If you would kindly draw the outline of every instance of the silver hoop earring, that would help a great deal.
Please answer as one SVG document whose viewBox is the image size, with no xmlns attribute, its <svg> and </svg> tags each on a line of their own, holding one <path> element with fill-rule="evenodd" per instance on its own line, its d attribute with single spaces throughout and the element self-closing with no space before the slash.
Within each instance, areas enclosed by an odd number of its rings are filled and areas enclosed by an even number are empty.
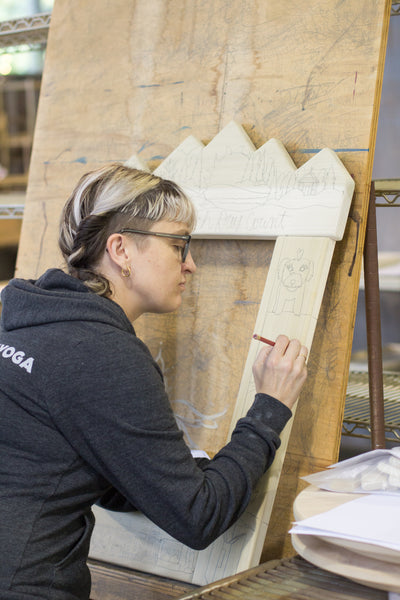
<svg viewBox="0 0 400 600">
<path fill-rule="evenodd" d="M 124 269 L 122 267 L 121 271 L 121 275 L 126 278 L 130 277 L 131 275 L 131 268 L 128 264 L 128 267 Z"/>
</svg>

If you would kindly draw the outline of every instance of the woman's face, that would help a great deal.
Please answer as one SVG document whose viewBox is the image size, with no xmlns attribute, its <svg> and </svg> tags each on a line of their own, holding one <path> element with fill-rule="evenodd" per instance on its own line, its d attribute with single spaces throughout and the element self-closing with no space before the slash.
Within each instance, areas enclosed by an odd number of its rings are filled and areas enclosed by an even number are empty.
<svg viewBox="0 0 400 600">
<path fill-rule="evenodd" d="M 174 311 L 180 306 L 188 274 L 195 273 L 196 267 L 190 252 L 182 263 L 182 249 L 185 244 L 185 240 L 147 235 L 143 246 L 135 252 L 135 258 L 132 264 L 132 289 L 140 314 L 147 312 L 162 313 Z M 179 222 L 158 221 L 149 231 L 178 235 L 185 235 L 189 234 L 187 225 Z M 134 235 L 129 235 L 131 243 L 135 244 Z"/>
</svg>

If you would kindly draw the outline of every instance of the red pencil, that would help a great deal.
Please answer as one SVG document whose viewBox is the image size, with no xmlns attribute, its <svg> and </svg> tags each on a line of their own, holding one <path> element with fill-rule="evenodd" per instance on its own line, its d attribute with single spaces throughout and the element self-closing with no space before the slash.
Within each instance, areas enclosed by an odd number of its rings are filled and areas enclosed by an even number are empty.
<svg viewBox="0 0 400 600">
<path fill-rule="evenodd" d="M 265 343 L 269 345 L 274 346 L 275 344 L 275 342 L 266 338 L 263 337 L 257 334 L 253 334 L 253 336 L 252 337 L 257 340 Z"/>
</svg>

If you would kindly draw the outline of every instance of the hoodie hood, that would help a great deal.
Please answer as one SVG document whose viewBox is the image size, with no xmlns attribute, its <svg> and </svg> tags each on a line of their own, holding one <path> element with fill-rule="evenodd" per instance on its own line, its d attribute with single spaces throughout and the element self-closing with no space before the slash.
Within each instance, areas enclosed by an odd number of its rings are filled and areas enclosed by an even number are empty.
<svg viewBox="0 0 400 600">
<path fill-rule="evenodd" d="M 112 300 L 99 296 L 88 289 L 84 283 L 58 269 L 49 269 L 38 280 L 27 280 L 15 278 L 3 289 L 1 296 L 2 305 L 1 324 L 4 331 L 11 331 L 17 329 L 59 322 L 76 321 L 91 321 L 102 322 L 132 333 L 133 327 L 120 306 Z"/>
</svg>

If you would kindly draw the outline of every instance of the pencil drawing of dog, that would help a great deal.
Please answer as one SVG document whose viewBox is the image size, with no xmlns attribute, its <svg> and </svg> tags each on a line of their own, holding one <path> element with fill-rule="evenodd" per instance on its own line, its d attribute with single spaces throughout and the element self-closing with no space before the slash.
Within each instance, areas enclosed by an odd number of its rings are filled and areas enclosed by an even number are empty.
<svg viewBox="0 0 400 600">
<path fill-rule="evenodd" d="M 272 312 L 279 314 L 283 312 L 292 312 L 299 316 L 303 311 L 302 309 L 306 283 L 312 279 L 314 272 L 313 262 L 309 259 L 303 257 L 304 249 L 297 249 L 297 256 L 283 259 L 279 265 L 278 272 L 278 289 Z"/>
</svg>

